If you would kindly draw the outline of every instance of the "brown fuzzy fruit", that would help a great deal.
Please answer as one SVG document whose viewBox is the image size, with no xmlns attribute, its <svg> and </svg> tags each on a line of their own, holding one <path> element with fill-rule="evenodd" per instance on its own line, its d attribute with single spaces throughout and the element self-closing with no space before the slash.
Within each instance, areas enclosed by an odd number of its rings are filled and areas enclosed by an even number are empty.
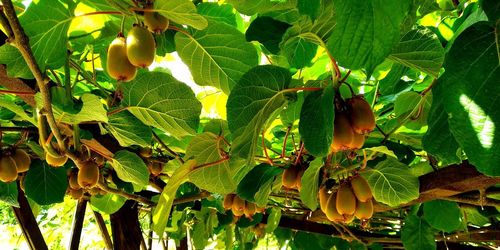
<svg viewBox="0 0 500 250">
<path fill-rule="evenodd" d="M 359 220 L 369 219 L 372 217 L 373 213 L 373 203 L 372 199 L 370 199 L 365 202 L 362 202 L 358 201 L 355 213 L 356 218 L 361 219 Z"/>
<path fill-rule="evenodd" d="M 78 183 L 78 171 L 72 171 L 69 176 L 69 181 L 68 179 L 69 187 L 72 189 L 80 189 L 81 187 Z"/>
<path fill-rule="evenodd" d="M 157 176 L 161 174 L 163 170 L 164 164 L 160 162 L 157 162 L 153 161 L 149 163 L 148 166 L 150 172 L 153 176 Z"/>
<path fill-rule="evenodd" d="M 341 222 L 348 224 L 346 223 L 351 223 L 354 219 L 355 216 L 353 215 L 344 215 L 343 218 L 344 216 L 344 220 Z"/>
<path fill-rule="evenodd" d="M 159 13 L 157 12 L 145 12 L 144 15 L 144 23 L 147 27 L 150 32 L 154 33 L 159 34 L 163 32 L 168 28 L 169 24 L 169 19 L 168 19 Z"/>
<path fill-rule="evenodd" d="M 327 217 L 330 221 L 337 222 L 343 221 L 344 219 L 344 217 L 338 212 L 336 204 L 337 197 L 337 193 L 332 193 L 329 197 L 327 201 L 327 204 L 325 210 L 326 210 L 325 213 Z"/>
<path fill-rule="evenodd" d="M 352 189 L 357 199 L 362 202 L 365 202 L 373 197 L 370 186 L 369 185 L 367 181 L 360 175 L 358 175 L 351 180 L 351 183 Z"/>
<path fill-rule="evenodd" d="M 67 162 L 68 158 L 66 155 L 53 155 L 47 152 L 45 154 L 45 159 L 47 163 L 51 166 L 56 167 L 60 167 L 64 165 Z"/>
<path fill-rule="evenodd" d="M 18 176 L 18 174 L 16 164 L 13 158 L 9 156 L 3 156 L 0 160 L 0 180 L 3 182 L 11 182 L 16 180 Z"/>
<path fill-rule="evenodd" d="M 244 209 L 244 213 L 247 218 L 251 218 L 256 212 L 256 208 L 255 204 L 250 202 L 246 202 L 245 208 Z"/>
<path fill-rule="evenodd" d="M 78 173 L 77 179 L 78 183 L 82 188 L 86 188 L 89 189 L 96 186 L 99 180 L 99 167 L 94 162 L 88 161 L 84 161 L 86 162 L 82 162 L 78 163 L 79 170 Z"/>
<path fill-rule="evenodd" d="M 245 207 L 245 200 L 244 200 L 237 196 L 235 196 L 233 200 L 232 209 L 234 214 L 235 209 L 237 211 L 243 211 Z"/>
<path fill-rule="evenodd" d="M 298 172 L 296 167 L 292 166 L 286 169 L 285 169 L 282 175 L 282 185 L 286 188 L 291 189 L 295 188 L 297 179 L 297 176 Z"/>
<path fill-rule="evenodd" d="M 18 173 L 22 173 L 28 171 L 29 167 L 30 167 L 31 161 L 30 157 L 27 153 L 27 152 L 21 149 L 16 149 L 13 155 L 11 156 L 14 160 L 15 161 Z"/>
<path fill-rule="evenodd" d="M 237 217 L 244 215 L 244 210 L 238 210 L 233 207 L 231 210 L 234 216 Z"/>
<path fill-rule="evenodd" d="M 370 105 L 362 96 L 357 96 L 352 98 L 347 101 L 350 108 L 351 114 L 350 118 L 352 127 L 354 131 L 359 134 L 366 134 L 372 131 L 376 127 L 375 117 Z"/>
<path fill-rule="evenodd" d="M 234 199 L 236 195 L 234 194 L 228 194 L 224 197 L 223 204 L 224 209 L 228 210 L 232 208 L 233 202 Z"/>
<path fill-rule="evenodd" d="M 295 187 L 298 191 L 300 191 L 302 186 L 302 182 L 301 179 L 305 171 L 306 170 L 299 170 L 296 178 Z"/>
<path fill-rule="evenodd" d="M 140 148 L 139 153 L 140 156 L 144 158 L 150 158 L 152 155 L 152 149 L 150 148 Z"/>
<path fill-rule="evenodd" d="M 153 35 L 145 28 L 140 26 L 134 26 L 129 32 L 127 36 L 126 42 L 127 54 L 129 61 L 135 66 L 145 68 L 149 66 L 153 63 L 155 55 L 155 43 Z"/>
<path fill-rule="evenodd" d="M 324 213 L 326 213 L 327 203 L 330 196 L 326 187 L 327 186 L 322 186 L 324 187 L 321 187 L 318 194 L 319 198 L 320 208 Z"/>
<path fill-rule="evenodd" d="M 68 188 L 67 193 L 69 196 L 76 200 L 78 200 L 82 198 L 83 196 L 83 190 L 81 189 L 74 189 Z"/>
<path fill-rule="evenodd" d="M 350 149 L 354 150 L 361 149 L 363 147 L 365 140 L 365 136 L 361 134 L 353 133 L 353 139 L 350 145 L 349 146 Z"/>
<path fill-rule="evenodd" d="M 336 207 L 338 212 L 342 215 L 353 215 L 355 211 L 356 207 L 356 198 L 351 188 L 348 184 L 344 184 L 342 185 L 341 185 L 338 191 L 336 199 Z"/>
<path fill-rule="evenodd" d="M 127 56 L 127 50 L 126 41 L 124 37 L 118 37 L 113 40 L 108 49 L 107 56 L 107 66 L 106 64 L 108 74 L 114 79 L 119 81 L 126 82 L 133 80 L 137 74 L 137 70 L 135 66 L 131 64 Z"/>
<path fill-rule="evenodd" d="M 334 126 L 334 130 L 333 141 L 331 147 L 332 152 L 336 152 L 344 150 L 349 149 L 353 139 L 354 134 L 349 121 L 347 114 L 344 112 L 339 112 L 335 114 Z"/>
</svg>

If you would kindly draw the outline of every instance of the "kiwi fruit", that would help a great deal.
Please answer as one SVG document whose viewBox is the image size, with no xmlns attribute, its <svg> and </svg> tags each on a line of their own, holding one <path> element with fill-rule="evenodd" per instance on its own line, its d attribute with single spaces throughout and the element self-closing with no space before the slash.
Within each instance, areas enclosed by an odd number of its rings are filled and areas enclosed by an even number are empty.
<svg viewBox="0 0 500 250">
<path fill-rule="evenodd" d="M 355 216 L 353 215 L 349 215 L 345 214 L 347 215 L 343 215 L 344 218 L 342 222 L 348 224 L 346 223 L 350 223 L 354 220 Z"/>
<path fill-rule="evenodd" d="M 155 43 L 153 35 L 145 28 L 140 26 L 135 26 L 127 33 L 126 46 L 126 53 L 131 64 L 137 67 L 145 68 L 149 66 L 153 63 L 155 55 Z"/>
<path fill-rule="evenodd" d="M 233 202 L 232 207 L 233 211 L 236 210 L 240 211 L 241 210 L 242 212 L 245 207 L 245 200 L 244 200 L 237 196 L 236 195 L 233 199 Z"/>
<path fill-rule="evenodd" d="M 67 193 L 69 196 L 76 200 L 78 200 L 82 198 L 83 196 L 83 190 L 81 189 L 74 189 L 68 188 Z"/>
<path fill-rule="evenodd" d="M 358 201 L 356 206 L 356 210 L 354 215 L 359 219 L 362 220 L 369 219 L 372 217 L 373 213 L 373 203 L 372 199 L 370 199 L 365 202 L 362 202 Z"/>
<path fill-rule="evenodd" d="M 152 161 L 148 163 L 148 168 L 150 172 L 153 176 L 157 176 L 161 174 L 163 170 L 164 164 L 161 162 Z"/>
<path fill-rule="evenodd" d="M 245 208 L 244 209 L 244 213 L 247 218 L 251 218 L 256 212 L 256 208 L 255 204 L 250 202 L 246 202 Z"/>
<path fill-rule="evenodd" d="M 336 207 L 339 214 L 344 215 L 353 215 L 355 211 L 356 207 L 356 198 L 351 188 L 348 183 L 345 183 L 340 186 L 337 194 L 336 201 Z"/>
<path fill-rule="evenodd" d="M 305 171 L 306 170 L 299 170 L 297 175 L 295 184 L 295 188 L 299 191 L 301 190 L 302 184 L 301 179 Z"/>
<path fill-rule="evenodd" d="M 350 111 L 351 116 L 350 117 L 352 127 L 354 132 L 360 134 L 366 134 L 372 131 L 376 127 L 375 117 L 370 105 L 362 96 L 356 96 L 351 98 L 347 101 Z"/>
<path fill-rule="evenodd" d="M 145 147 L 147 148 L 140 148 L 139 153 L 140 156 L 144 158 L 150 158 L 152 155 L 152 150 L 153 149 Z"/>
<path fill-rule="evenodd" d="M 81 187 L 78 183 L 78 171 L 71 171 L 71 172 L 68 179 L 69 187 L 72 189 L 80 189 Z"/>
<path fill-rule="evenodd" d="M 282 175 L 282 185 L 286 188 L 291 189 L 295 188 L 297 179 L 297 176 L 298 172 L 296 167 L 292 166 L 286 169 L 285 169 Z"/>
<path fill-rule="evenodd" d="M 232 208 L 233 202 L 235 195 L 236 194 L 228 194 L 224 197 L 223 204 L 224 209 L 228 210 Z"/>
<path fill-rule="evenodd" d="M 3 156 L 0 160 L 0 180 L 3 182 L 11 182 L 16 180 L 18 176 L 18 174 L 16 164 L 13 158 L 9 156 Z"/>
<path fill-rule="evenodd" d="M 373 197 L 370 186 L 369 185 L 365 178 L 364 178 L 360 175 L 356 175 L 351 181 L 351 183 L 352 189 L 357 199 L 362 202 L 365 202 Z"/>
<path fill-rule="evenodd" d="M 329 196 L 325 209 L 325 213 L 327 217 L 330 221 L 337 222 L 344 220 L 344 217 L 338 212 L 336 203 L 337 197 L 337 193 L 333 193 Z"/>
<path fill-rule="evenodd" d="M 331 147 L 332 152 L 336 152 L 344 150 L 349 149 L 353 139 L 353 134 L 354 134 L 347 115 L 345 112 L 339 112 L 335 114 L 334 125 L 334 130 L 333 141 Z"/>
<path fill-rule="evenodd" d="M 88 161 L 84 161 L 86 162 L 79 162 L 77 165 L 79 168 L 77 179 L 78 184 L 83 188 L 89 189 L 95 187 L 97 184 L 99 180 L 99 167 L 94 162 Z"/>
<path fill-rule="evenodd" d="M 238 217 L 244 215 L 244 209 L 240 210 L 235 209 L 234 205 L 231 210 L 234 216 Z"/>
<path fill-rule="evenodd" d="M 133 80 L 137 74 L 137 70 L 135 66 L 131 64 L 127 56 L 127 50 L 126 41 L 124 37 L 119 36 L 112 41 L 108 49 L 107 56 L 106 66 L 108 74 L 114 79 L 123 82 L 127 82 Z"/>
<path fill-rule="evenodd" d="M 28 171 L 29 167 L 30 167 L 31 161 L 30 157 L 27 152 L 21 149 L 16 149 L 13 155 L 10 156 L 14 159 L 14 160 L 16 164 L 17 170 L 18 173 L 22 173 Z"/>
<path fill-rule="evenodd" d="M 329 197 L 328 191 L 326 187 L 327 186 L 322 186 L 324 187 L 321 187 L 318 193 L 320 206 L 321 212 L 322 210 L 325 214 L 326 213 L 327 203 L 330 196 Z"/>
<path fill-rule="evenodd" d="M 68 158 L 66 155 L 53 155 L 47 152 L 45 154 L 45 159 L 47 163 L 51 166 L 56 167 L 60 167 L 64 165 L 67 162 Z"/>
<path fill-rule="evenodd" d="M 361 134 L 353 133 L 353 141 L 352 139 L 350 146 L 349 144 L 349 148 L 353 150 L 360 149 L 363 147 L 365 140 L 365 136 Z"/>
<path fill-rule="evenodd" d="M 168 28 L 169 24 L 169 19 L 157 12 L 144 12 L 144 23 L 147 27 L 150 32 L 154 33 L 159 34 L 163 32 Z"/>
</svg>

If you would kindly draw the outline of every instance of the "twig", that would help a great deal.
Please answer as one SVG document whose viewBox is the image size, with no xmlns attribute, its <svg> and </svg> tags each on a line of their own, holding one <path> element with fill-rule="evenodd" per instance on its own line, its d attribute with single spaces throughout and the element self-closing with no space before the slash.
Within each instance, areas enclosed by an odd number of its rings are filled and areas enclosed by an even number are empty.
<svg viewBox="0 0 500 250">
<path fill-rule="evenodd" d="M 38 132 L 38 129 L 35 127 L 0 127 L 0 131 L 3 132 Z"/>
<path fill-rule="evenodd" d="M 304 149 L 304 144 L 302 141 L 301 146 L 299 151 L 295 162 L 294 165 L 297 165 L 300 161 L 300 159 Z"/>
<path fill-rule="evenodd" d="M 262 134 L 262 146 L 264 153 L 269 165 L 273 166 L 273 163 L 269 156 L 268 151 L 267 153 L 267 148 L 265 144 L 265 131 L 263 131 Z"/>
<path fill-rule="evenodd" d="M 286 149 L 287 140 L 291 130 L 292 126 L 289 126 L 287 129 L 284 139 L 282 151 L 281 156 L 281 158 L 284 158 L 285 157 Z"/>
<path fill-rule="evenodd" d="M 191 196 L 186 197 L 178 198 L 173 201 L 173 205 L 176 205 L 190 202 L 206 198 L 212 195 L 210 193 L 206 191 L 203 191 L 199 193 L 199 194 Z"/>
<path fill-rule="evenodd" d="M 433 87 L 437 83 L 437 79 L 436 77 L 426 89 L 420 93 L 421 96 L 425 96 Z"/>
<path fill-rule="evenodd" d="M 350 74 L 351 74 L 351 70 L 349 70 L 346 74 L 339 82 L 340 83 L 344 83 L 347 79 Z"/>
<path fill-rule="evenodd" d="M 42 96 L 42 101 L 43 109 L 45 109 L 48 123 L 61 150 L 65 149 L 64 139 L 61 134 L 57 126 L 52 109 L 50 93 L 44 77 L 37 63 L 30 47 L 28 38 L 23 29 L 19 21 L 15 10 L 11 0 L 2 0 L 2 1 L 6 16 L 14 35 L 13 43 L 19 50 L 35 78 L 41 94 Z"/>
<path fill-rule="evenodd" d="M 152 132 L 153 136 L 158 143 L 166 150 L 171 154 L 182 164 L 184 164 L 184 160 L 181 158 L 179 154 L 178 154 L 174 151 L 169 148 L 161 139 L 153 130 Z"/>
<path fill-rule="evenodd" d="M 128 199 L 137 201 L 138 202 L 148 205 L 154 205 L 156 204 L 152 201 L 141 196 L 133 194 L 128 193 L 121 190 L 116 189 L 112 188 L 101 182 L 99 182 L 98 185 L 99 188 L 107 192 L 121 196 Z"/>
</svg>

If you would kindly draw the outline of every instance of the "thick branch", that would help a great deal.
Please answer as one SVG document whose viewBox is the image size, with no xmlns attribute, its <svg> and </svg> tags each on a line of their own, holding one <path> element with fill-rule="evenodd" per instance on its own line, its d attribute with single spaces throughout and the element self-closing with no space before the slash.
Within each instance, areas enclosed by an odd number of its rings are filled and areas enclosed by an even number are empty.
<svg viewBox="0 0 500 250">
<path fill-rule="evenodd" d="M 54 116 L 51 103 L 51 99 L 49 90 L 44 77 L 36 61 L 29 44 L 29 40 L 20 23 L 11 0 L 2 0 L 2 1 L 6 16 L 14 35 L 13 43 L 18 49 L 29 67 L 35 78 L 42 97 L 42 103 L 48 123 L 58 143 L 60 149 L 64 151 L 65 147 L 63 138 L 58 129 Z"/>
<path fill-rule="evenodd" d="M 155 203 L 150 200 L 138 195 L 132 194 L 116 189 L 110 187 L 103 183 L 99 182 L 98 185 L 99 188 L 110 193 L 112 193 L 121 196 L 130 200 L 134 200 L 141 203 L 148 205 L 154 205 Z"/>
</svg>

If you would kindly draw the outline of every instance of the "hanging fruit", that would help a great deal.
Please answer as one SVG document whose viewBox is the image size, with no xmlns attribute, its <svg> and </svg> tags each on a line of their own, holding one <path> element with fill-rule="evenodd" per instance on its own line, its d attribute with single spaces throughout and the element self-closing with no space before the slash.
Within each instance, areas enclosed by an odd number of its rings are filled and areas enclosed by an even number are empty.
<svg viewBox="0 0 500 250">
<path fill-rule="evenodd" d="M 79 168 L 77 179 L 78 180 L 78 184 L 83 188 L 89 189 L 96 186 L 99 180 L 99 167 L 94 162 L 88 161 L 84 161 L 86 162 L 80 162 L 76 164 Z"/>
<path fill-rule="evenodd" d="M 357 199 L 362 202 L 365 202 L 373 197 L 370 186 L 369 185 L 367 181 L 360 175 L 356 175 L 351 181 L 351 183 L 352 189 Z"/>
<path fill-rule="evenodd" d="M 373 213 L 373 203 L 372 199 L 370 199 L 365 202 L 358 201 L 356 206 L 356 210 L 354 215 L 359 219 L 362 220 L 369 219 L 372 217 Z"/>
<path fill-rule="evenodd" d="M 347 183 L 343 183 L 339 188 L 336 199 L 336 207 L 339 214 L 344 215 L 353 215 L 355 211 L 356 207 L 356 198 L 349 184 Z"/>
<path fill-rule="evenodd" d="M 362 134 L 366 134 L 372 131 L 376 127 L 375 117 L 370 105 L 362 96 L 356 96 L 347 100 L 349 108 L 351 125 L 355 133 Z"/>
<path fill-rule="evenodd" d="M 29 167 L 30 167 L 31 161 L 30 157 L 27 153 L 27 152 L 21 149 L 16 149 L 14 153 L 11 156 L 16 164 L 17 171 L 18 173 L 22 173 L 28 171 Z"/>
<path fill-rule="evenodd" d="M 107 55 L 106 66 L 108 74 L 114 79 L 119 81 L 126 82 L 133 80 L 135 78 L 137 71 L 136 66 L 132 65 L 128 58 L 127 53 L 126 39 L 122 36 L 119 36 L 113 40 L 108 49 Z"/>
<path fill-rule="evenodd" d="M 0 180 L 3 182 L 11 182 L 16 180 L 18 176 L 18 174 L 16 164 L 13 158 L 9 156 L 2 156 L 0 160 Z"/>
<path fill-rule="evenodd" d="M 127 33 L 126 46 L 126 53 L 131 64 L 137 67 L 145 68 L 149 66 L 153 63 L 155 55 L 155 43 L 153 35 L 145 28 L 140 26 L 135 26 Z"/>
<path fill-rule="evenodd" d="M 354 134 L 347 115 L 345 112 L 338 112 L 335 114 L 334 125 L 334 129 L 333 142 L 331 145 L 331 151 L 336 152 L 346 150 L 350 148 L 353 138 Z"/>
<path fill-rule="evenodd" d="M 157 12 L 151 12 L 147 11 L 149 12 L 144 12 L 144 23 L 147 27 L 150 32 L 158 34 L 163 33 L 168 28 L 169 24 L 169 19 Z"/>
</svg>

